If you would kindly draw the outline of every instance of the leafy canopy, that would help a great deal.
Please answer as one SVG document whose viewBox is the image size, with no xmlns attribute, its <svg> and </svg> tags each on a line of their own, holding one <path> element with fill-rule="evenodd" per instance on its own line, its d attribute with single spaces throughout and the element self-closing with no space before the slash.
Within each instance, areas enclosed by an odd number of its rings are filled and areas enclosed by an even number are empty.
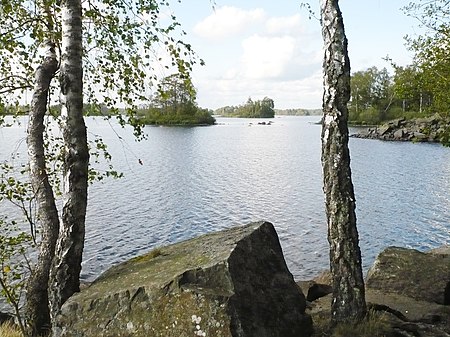
<svg viewBox="0 0 450 337">
<path fill-rule="evenodd" d="M 138 105 L 148 101 L 150 92 L 158 80 L 158 74 L 166 69 L 174 68 L 183 76 L 187 77 L 196 62 L 204 63 L 194 53 L 190 45 L 181 39 L 186 35 L 181 29 L 176 17 L 171 12 L 169 2 L 162 0 L 93 0 L 83 2 L 84 87 L 85 101 L 93 107 L 105 106 L 117 114 L 121 123 L 127 122 L 136 127 L 137 135 L 141 132 L 139 123 L 134 114 Z M 17 107 L 27 91 L 32 90 L 34 73 L 42 57 L 40 49 L 49 40 L 56 44 L 58 51 L 61 39 L 61 29 L 59 0 L 2 0 L 2 8 L 0 14 L 0 104 Z M 124 107 L 125 117 L 120 114 L 118 107 Z"/>
</svg>

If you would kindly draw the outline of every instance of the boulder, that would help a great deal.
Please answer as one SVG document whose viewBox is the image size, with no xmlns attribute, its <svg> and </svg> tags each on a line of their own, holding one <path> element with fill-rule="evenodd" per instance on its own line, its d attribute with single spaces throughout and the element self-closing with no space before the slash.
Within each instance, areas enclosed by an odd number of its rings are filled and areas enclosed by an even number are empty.
<svg viewBox="0 0 450 337">
<path fill-rule="evenodd" d="M 332 293 L 333 289 L 331 285 L 316 283 L 314 284 L 313 284 L 309 287 L 307 295 L 306 300 L 310 302 L 314 301 L 319 298 L 326 296 Z"/>
<path fill-rule="evenodd" d="M 414 131 L 413 136 L 416 141 L 423 141 L 428 139 L 430 137 L 420 132 L 415 132 Z"/>
<path fill-rule="evenodd" d="M 368 272 L 366 282 L 367 288 L 382 290 L 389 293 L 394 293 L 410 297 L 414 299 L 441 304 L 450 304 L 449 294 L 450 274 L 450 255 L 446 254 L 440 254 L 438 250 L 429 253 L 425 253 L 412 249 L 393 247 L 389 247 L 379 254 L 373 265 Z"/>
<path fill-rule="evenodd" d="M 306 302 L 303 293 L 296 285 L 286 265 L 275 229 L 271 223 L 258 222 L 206 235 L 176 244 L 154 250 L 146 255 L 138 257 L 114 267 L 107 271 L 88 287 L 70 298 L 64 305 L 55 325 L 54 336 L 75 336 L 79 337 L 124 336 L 147 337 L 152 336 L 177 337 L 208 336 L 237 337 L 291 337 L 312 336 L 312 320 L 305 312 Z"/>
<path fill-rule="evenodd" d="M 403 118 L 400 118 L 393 120 L 388 123 L 394 127 L 394 128 L 398 128 L 403 125 L 404 125 L 405 121 L 405 119 Z"/>
<path fill-rule="evenodd" d="M 394 139 L 398 140 L 402 140 L 405 134 L 405 131 L 402 129 L 398 129 L 400 130 L 395 131 L 393 134 Z"/>
<path fill-rule="evenodd" d="M 307 302 L 312 302 L 329 294 L 333 292 L 332 285 L 332 280 L 331 271 L 325 270 L 313 279 L 305 281 L 297 281 L 297 284 L 301 289 L 304 294 L 307 294 L 306 298 Z"/>
<path fill-rule="evenodd" d="M 378 134 L 382 136 L 389 132 L 392 129 L 390 125 L 386 124 L 384 125 L 382 125 L 378 130 Z"/>
</svg>

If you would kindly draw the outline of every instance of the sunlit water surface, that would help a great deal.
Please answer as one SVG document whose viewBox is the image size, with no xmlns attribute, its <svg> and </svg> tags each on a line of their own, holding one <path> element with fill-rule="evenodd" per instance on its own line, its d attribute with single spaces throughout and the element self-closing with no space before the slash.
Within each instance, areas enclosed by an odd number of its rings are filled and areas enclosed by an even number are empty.
<svg viewBox="0 0 450 337">
<path fill-rule="evenodd" d="M 259 220 L 267 220 L 274 224 L 280 238 L 288 266 L 296 279 L 308 279 L 328 267 L 328 249 L 320 157 L 320 126 L 315 124 L 319 117 L 276 117 L 271 125 L 257 125 L 258 120 L 218 118 L 218 125 L 207 127 L 146 127 L 148 140 L 136 143 L 130 131 L 100 119 L 88 118 L 89 137 L 100 134 L 109 146 L 115 168 L 126 176 L 119 180 L 107 180 L 90 186 L 86 226 L 86 240 L 82 277 L 86 280 L 91 280 L 113 265 L 154 248 L 209 232 Z M 351 164 L 357 202 L 357 218 L 365 271 L 380 251 L 387 246 L 396 245 L 424 250 L 450 243 L 450 150 L 437 144 L 419 144 L 356 139 L 350 138 Z M 25 138 L 26 128 L 26 122 L 20 127 L 0 128 L 0 156 L 6 160 L 13 151 L 23 154 L 14 161 L 26 160 Z M 3 212 L 12 213 L 12 208 L 2 203 Z"/>
</svg>

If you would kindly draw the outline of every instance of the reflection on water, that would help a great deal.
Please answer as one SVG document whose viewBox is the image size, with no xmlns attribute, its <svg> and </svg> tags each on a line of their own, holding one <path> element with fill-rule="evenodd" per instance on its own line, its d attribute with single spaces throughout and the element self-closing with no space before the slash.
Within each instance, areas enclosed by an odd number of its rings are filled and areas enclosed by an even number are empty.
<svg viewBox="0 0 450 337">
<path fill-rule="evenodd" d="M 90 280 L 112 265 L 153 248 L 215 230 L 259 220 L 271 221 L 277 229 L 289 268 L 296 279 L 311 277 L 328 266 L 328 249 L 323 200 L 320 155 L 320 126 L 313 124 L 319 117 L 277 117 L 271 126 L 256 125 L 255 120 L 219 118 L 217 126 L 190 128 L 164 127 L 147 127 L 148 140 L 136 143 L 128 130 L 115 129 L 122 136 L 120 140 L 107 122 L 97 119 L 88 119 L 89 134 L 101 134 L 109 146 L 116 168 L 126 174 L 124 179 L 95 184 L 90 188 L 87 221 L 87 234 L 83 268 L 83 278 Z M 434 144 L 389 143 L 371 140 L 350 139 L 353 177 L 357 202 L 358 225 L 365 268 L 370 265 L 378 252 L 388 245 L 393 245 L 424 249 L 450 243 L 450 149 Z M 3 158 L 20 137 L 24 129 L 0 129 L 1 153 Z"/>
</svg>

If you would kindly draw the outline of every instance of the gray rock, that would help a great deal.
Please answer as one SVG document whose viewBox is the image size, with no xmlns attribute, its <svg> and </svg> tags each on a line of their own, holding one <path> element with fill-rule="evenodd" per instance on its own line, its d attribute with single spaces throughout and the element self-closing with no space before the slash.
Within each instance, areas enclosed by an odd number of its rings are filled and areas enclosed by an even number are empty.
<svg viewBox="0 0 450 337">
<path fill-rule="evenodd" d="M 400 248 L 396 247 L 389 247 L 379 254 L 367 275 L 366 285 L 368 288 L 382 290 L 386 292 L 399 294 L 410 297 L 414 299 L 442 304 L 449 304 L 448 294 L 450 281 L 450 255 L 435 253 L 423 253 L 413 249 Z"/>
<path fill-rule="evenodd" d="M 398 140 L 404 139 L 403 138 L 405 135 L 405 133 L 403 129 L 400 129 L 398 130 L 393 133 L 393 137 Z"/>
<path fill-rule="evenodd" d="M 312 332 L 312 320 L 305 312 L 306 303 L 304 295 L 296 285 L 286 265 L 275 229 L 269 222 L 259 222 L 203 236 L 155 250 L 146 255 L 135 258 L 110 269 L 91 285 L 72 297 L 64 304 L 61 314 L 57 317 L 54 336 L 94 336 L 146 336 L 183 337 L 202 336 L 245 337 L 293 337 L 310 336 Z"/>
<path fill-rule="evenodd" d="M 413 135 L 416 140 L 425 140 L 429 137 L 428 136 L 420 132 L 414 132 L 414 134 Z"/>
<path fill-rule="evenodd" d="M 378 134 L 381 136 L 385 135 L 387 133 L 392 129 L 390 125 L 386 124 L 384 125 L 383 125 L 379 128 L 378 129 Z"/>
<path fill-rule="evenodd" d="M 405 119 L 403 118 L 400 118 L 393 120 L 388 123 L 393 126 L 395 128 L 397 128 L 403 125 L 404 125 L 405 121 Z"/>
<path fill-rule="evenodd" d="M 431 116 L 426 118 L 426 123 L 429 124 L 438 124 L 442 119 L 442 117 L 437 114 L 435 114 Z"/>
<path fill-rule="evenodd" d="M 436 248 L 430 250 L 425 253 L 433 254 L 448 255 L 450 255 L 450 245 L 443 245 L 443 246 Z"/>
</svg>

